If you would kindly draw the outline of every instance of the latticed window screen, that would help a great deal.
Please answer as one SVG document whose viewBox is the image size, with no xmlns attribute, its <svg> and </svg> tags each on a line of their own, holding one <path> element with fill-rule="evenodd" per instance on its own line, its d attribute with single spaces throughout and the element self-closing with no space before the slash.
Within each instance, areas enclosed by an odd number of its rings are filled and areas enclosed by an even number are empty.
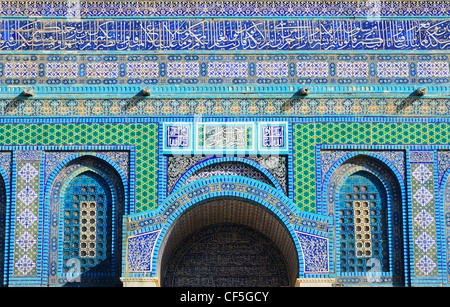
<svg viewBox="0 0 450 307">
<path fill-rule="evenodd" d="M 379 272 L 389 272 L 389 256 L 387 218 L 387 197 L 385 189 L 380 180 L 368 172 L 360 171 L 348 177 L 343 186 L 340 192 L 339 199 L 338 214 L 340 262 L 340 271 L 343 273 L 373 272 L 372 267 L 377 264 Z"/>
<path fill-rule="evenodd" d="M 111 192 L 106 181 L 98 175 L 92 172 L 85 172 L 75 177 L 66 190 L 64 208 L 64 241 L 63 246 L 64 272 L 68 272 L 73 264 L 68 265 L 67 260 L 74 258 L 79 260 L 81 273 L 89 274 L 92 273 L 107 273 L 111 272 L 111 244 L 112 240 L 111 231 L 112 220 L 111 215 L 112 201 Z"/>
</svg>

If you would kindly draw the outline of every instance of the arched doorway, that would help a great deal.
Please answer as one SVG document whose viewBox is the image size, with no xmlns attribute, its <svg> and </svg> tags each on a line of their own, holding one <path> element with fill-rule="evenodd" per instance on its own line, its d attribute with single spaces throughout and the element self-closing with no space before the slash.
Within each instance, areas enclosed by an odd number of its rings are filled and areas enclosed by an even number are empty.
<svg viewBox="0 0 450 307">
<path fill-rule="evenodd" d="M 290 286 L 294 285 L 299 271 L 297 248 L 289 232 L 283 224 L 275 215 L 259 205 L 236 198 L 219 198 L 201 203 L 184 212 L 172 225 L 161 245 L 161 253 L 158 262 L 162 286 L 208 286 L 217 287 L 224 286 L 251 287 Z"/>
</svg>

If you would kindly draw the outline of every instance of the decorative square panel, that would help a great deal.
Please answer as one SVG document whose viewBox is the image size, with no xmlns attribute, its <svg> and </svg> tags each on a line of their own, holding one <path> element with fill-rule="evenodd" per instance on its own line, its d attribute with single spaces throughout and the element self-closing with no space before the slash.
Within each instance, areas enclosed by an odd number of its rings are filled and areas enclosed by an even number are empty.
<svg viewBox="0 0 450 307">
<path fill-rule="evenodd" d="M 297 76 L 300 77 L 328 77 L 328 62 L 311 62 L 303 61 L 301 62 L 297 62 Z"/>
<path fill-rule="evenodd" d="M 426 167 L 425 164 L 420 164 L 412 173 L 412 174 L 416 180 L 417 179 L 421 184 L 425 184 L 425 182 L 429 180 L 432 176 L 433 175 L 429 168 Z"/>
<path fill-rule="evenodd" d="M 22 256 L 15 264 L 16 269 L 23 275 L 26 275 L 34 269 L 35 265 L 35 264 L 29 256 L 25 254 L 25 255 Z"/>
<path fill-rule="evenodd" d="M 409 66 L 408 62 L 378 62 L 377 65 L 377 73 L 378 77 L 384 78 L 401 77 L 408 77 L 409 75 Z"/>
<path fill-rule="evenodd" d="M 368 76 L 369 66 L 368 62 L 337 62 L 336 66 L 337 68 L 337 76 L 340 77 L 351 77 L 349 78 L 358 77 L 366 77 Z"/>
<path fill-rule="evenodd" d="M 199 63 L 197 62 L 168 62 L 167 65 L 167 77 L 172 78 L 181 78 L 185 77 L 187 78 L 194 77 L 198 77 L 199 75 Z"/>
<path fill-rule="evenodd" d="M 29 183 L 38 175 L 38 171 L 29 163 L 27 163 L 19 170 L 18 174 L 22 180 L 23 180 L 27 183 Z"/>
<path fill-rule="evenodd" d="M 33 225 L 36 220 L 37 222 L 37 218 L 34 213 L 29 210 L 30 209 L 25 209 L 18 215 L 17 220 L 25 229 L 27 229 L 32 225 Z"/>
<path fill-rule="evenodd" d="M 424 209 L 421 211 L 414 217 L 414 221 L 424 229 L 425 229 L 434 222 L 434 218 L 433 217 L 427 210 Z"/>
<path fill-rule="evenodd" d="M 127 77 L 134 78 L 154 78 L 158 77 L 159 70 L 159 66 L 158 63 L 154 62 L 144 62 L 140 63 L 127 63 L 126 72 L 127 70 Z"/>
<path fill-rule="evenodd" d="M 46 77 L 49 78 L 62 78 L 64 79 L 69 78 L 77 78 L 78 74 L 78 63 L 66 62 L 51 62 L 46 64 Z"/>
<path fill-rule="evenodd" d="M 430 62 L 426 61 L 424 62 L 418 62 L 417 65 L 417 76 L 420 77 L 449 77 L 449 63 L 447 62 Z"/>
<path fill-rule="evenodd" d="M 287 77 L 288 75 L 288 63 L 286 62 L 257 62 L 256 65 L 256 73 L 257 77 L 270 78 L 283 77 Z"/>
<path fill-rule="evenodd" d="M 420 249 L 426 253 L 427 252 L 435 245 L 435 241 L 428 233 L 424 232 L 416 238 L 415 243 Z"/>
<path fill-rule="evenodd" d="M 288 137 L 287 130 L 288 128 L 287 123 L 280 123 L 273 122 L 269 123 L 259 123 L 258 127 L 259 133 L 258 150 L 270 150 L 283 152 L 288 149 Z"/>
<path fill-rule="evenodd" d="M 24 232 L 16 241 L 16 243 L 22 250 L 26 252 L 30 250 L 35 244 L 36 243 L 36 239 L 31 235 L 27 232 Z"/>
<path fill-rule="evenodd" d="M 36 199 L 38 195 L 37 194 L 30 186 L 25 186 L 17 195 L 20 200 L 26 205 L 28 206 L 29 205 Z"/>
<path fill-rule="evenodd" d="M 192 123 L 166 123 L 162 125 L 164 130 L 163 139 L 163 151 L 190 151 L 193 149 L 192 132 Z"/>
<path fill-rule="evenodd" d="M 433 201 L 434 196 L 428 189 L 423 186 L 419 188 L 413 196 L 414 199 L 423 207 L 427 205 L 432 199 Z"/>
<path fill-rule="evenodd" d="M 429 275 L 434 269 L 437 265 L 428 255 L 424 255 L 416 264 L 416 267 L 425 275 Z"/>
</svg>

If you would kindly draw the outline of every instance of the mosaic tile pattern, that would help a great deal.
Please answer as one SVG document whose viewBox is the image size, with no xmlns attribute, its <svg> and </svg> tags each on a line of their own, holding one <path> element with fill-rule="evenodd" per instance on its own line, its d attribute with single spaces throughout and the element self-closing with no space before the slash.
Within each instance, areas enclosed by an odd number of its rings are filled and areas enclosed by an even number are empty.
<svg viewBox="0 0 450 307">
<path fill-rule="evenodd" d="M 314 236 L 305 233 L 297 232 L 296 233 L 302 247 L 302 251 L 304 254 L 305 262 L 305 266 L 304 271 L 310 273 L 323 273 L 329 271 L 329 251 L 328 240 L 322 237 Z"/>
<path fill-rule="evenodd" d="M 230 116 L 245 117 L 257 115 L 268 116 L 278 115 L 283 116 L 304 116 L 308 117 L 323 116 L 355 115 L 362 116 L 403 116 L 418 117 L 422 116 L 445 117 L 450 116 L 450 99 L 444 98 L 378 98 L 374 97 L 360 98 L 297 98 L 267 98 L 263 99 L 253 98 L 244 99 L 240 98 L 207 98 L 141 99 L 21 99 L 0 99 L 0 117 L 14 116 L 31 117 L 61 116 L 86 117 L 102 116 L 109 117 L 136 116 L 178 116 L 189 115 L 226 117 Z"/>
<path fill-rule="evenodd" d="M 14 260 L 14 271 L 13 275 L 16 277 L 37 277 L 38 226 L 39 212 L 39 188 L 40 176 L 41 152 L 31 152 L 19 153 L 17 154 L 17 175 L 16 188 L 18 192 L 16 196 L 16 219 L 17 223 L 15 229 Z"/>
<path fill-rule="evenodd" d="M 93 144 L 136 145 L 136 172 L 144 172 L 148 175 L 139 179 L 136 183 L 136 194 L 135 199 L 137 212 L 148 210 L 157 206 L 157 190 L 156 186 L 157 174 L 157 160 L 155 159 L 157 147 L 157 125 L 153 124 L 35 124 L 29 125 L 21 124 L 15 125 L 5 124 L 0 126 L 0 139 L 3 145 L 29 145 L 52 144 Z M 29 198 L 23 198 L 29 200 L 30 194 L 23 195 Z M 124 165 L 122 160 L 118 165 Z"/>
<path fill-rule="evenodd" d="M 414 155 L 412 151 L 410 155 L 411 167 L 411 177 L 412 213 L 413 227 L 412 240 L 414 244 L 414 277 L 438 277 L 437 269 L 438 265 L 437 252 L 437 244 L 436 221 L 436 210 L 434 174 L 433 155 L 432 151 L 424 151 Z M 432 158 L 427 160 L 427 153 Z"/>
<path fill-rule="evenodd" d="M 157 230 L 152 232 L 137 236 L 129 237 L 127 245 L 128 251 L 127 255 L 128 271 L 133 272 L 151 271 L 152 259 L 154 247 L 159 234 L 161 230 Z"/>
<path fill-rule="evenodd" d="M 446 137 L 450 133 L 448 125 L 443 123 L 301 123 L 293 125 L 294 137 L 294 186 L 295 202 L 303 211 L 316 212 L 316 187 L 315 182 L 316 178 L 315 167 L 315 144 L 369 144 L 367 145 L 384 144 L 448 144 L 450 140 Z"/>
<path fill-rule="evenodd" d="M 394 55 L 334 54 L 306 55 L 302 54 L 280 55 L 268 53 L 264 55 L 231 53 L 222 55 L 207 53 L 200 55 L 145 55 L 129 52 L 121 55 L 98 54 L 76 55 L 52 55 L 46 56 L 38 54 L 24 55 L 0 55 L 0 85 L 15 85 L 20 84 L 33 85 L 70 85 L 74 84 L 85 85 L 123 85 L 140 84 L 144 85 L 197 84 L 201 85 L 256 84 L 318 84 L 322 85 L 357 84 L 450 84 L 449 59 L 445 54 L 428 55 L 422 54 Z"/>
</svg>

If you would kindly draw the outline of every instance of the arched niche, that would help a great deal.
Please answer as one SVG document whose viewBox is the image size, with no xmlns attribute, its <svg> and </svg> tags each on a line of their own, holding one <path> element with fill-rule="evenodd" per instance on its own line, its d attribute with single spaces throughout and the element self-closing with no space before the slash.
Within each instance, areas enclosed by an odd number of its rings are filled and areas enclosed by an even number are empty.
<svg viewBox="0 0 450 307">
<path fill-rule="evenodd" d="M 404 199 L 402 186 L 393 170 L 387 164 L 373 156 L 358 154 L 342 159 L 330 177 L 325 181 L 326 193 L 326 213 L 333 221 L 332 235 L 335 246 L 333 256 L 332 254 L 337 283 L 354 285 L 363 284 L 392 285 L 404 285 L 405 280 L 404 245 L 403 227 L 404 211 L 403 205 Z M 383 253 L 385 257 L 373 255 L 374 250 L 378 253 Z M 369 199 L 374 195 L 379 198 L 374 202 Z M 368 222 L 359 224 L 357 219 Z M 370 198 L 362 200 L 363 194 Z M 357 235 L 361 235 L 361 240 L 357 240 Z M 368 191 L 357 190 L 363 187 Z M 379 231 L 381 227 L 385 228 L 383 232 Z M 364 247 L 358 250 L 360 244 Z M 348 252 L 356 254 L 349 256 Z M 383 244 L 383 248 L 377 246 Z M 367 211 L 364 205 L 368 206 Z M 365 244 L 368 248 L 364 249 Z"/>
<path fill-rule="evenodd" d="M 126 199 L 122 177 L 116 169 L 106 161 L 98 157 L 87 155 L 74 158 L 55 170 L 48 185 L 49 192 L 46 198 L 47 215 L 45 220 L 46 224 L 45 230 L 49 239 L 47 271 L 50 285 L 71 286 L 96 285 L 109 286 L 120 285 L 121 268 L 122 232 L 122 218 L 125 212 Z"/>
</svg>

